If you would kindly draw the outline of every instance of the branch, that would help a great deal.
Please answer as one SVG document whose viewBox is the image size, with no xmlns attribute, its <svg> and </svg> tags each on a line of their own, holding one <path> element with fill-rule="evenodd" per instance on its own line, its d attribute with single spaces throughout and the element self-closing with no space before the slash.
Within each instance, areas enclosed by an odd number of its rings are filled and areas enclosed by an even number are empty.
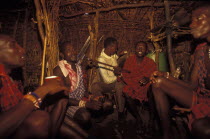
<svg viewBox="0 0 210 139">
<path fill-rule="evenodd" d="M 77 0 L 79 1 L 74 1 L 64 2 L 59 5 L 61 6 L 65 6 L 77 3 L 81 3 L 90 5 L 94 5 L 94 3 L 92 2 L 88 2 Z"/>
<path fill-rule="evenodd" d="M 84 15 L 86 13 L 90 14 L 92 13 L 96 13 L 97 11 L 100 12 L 105 12 L 112 11 L 118 9 L 132 8 L 143 7 L 150 7 L 152 3 L 153 5 L 153 7 L 164 7 L 164 3 L 163 2 L 159 2 L 155 3 L 152 1 L 148 2 L 147 2 L 135 4 L 124 4 L 111 7 L 98 9 L 94 10 L 85 11 L 79 12 L 75 14 L 69 15 L 60 15 L 60 17 L 69 18 L 71 18 L 77 16 Z M 168 3 L 170 3 L 170 5 L 178 5 L 182 3 L 180 2 L 172 1 Z"/>
<path fill-rule="evenodd" d="M 45 36 L 44 30 L 42 24 L 43 26 L 42 19 L 42 13 L 39 0 L 34 0 L 35 5 L 36 9 L 36 14 L 38 25 L 38 29 L 41 37 L 42 43 L 43 44 L 44 44 L 44 40 Z"/>
</svg>

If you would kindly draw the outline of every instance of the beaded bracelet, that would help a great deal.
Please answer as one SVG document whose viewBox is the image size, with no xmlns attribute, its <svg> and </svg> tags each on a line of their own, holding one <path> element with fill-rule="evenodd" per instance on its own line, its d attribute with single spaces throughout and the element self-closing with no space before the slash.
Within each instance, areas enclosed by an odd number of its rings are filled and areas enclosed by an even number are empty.
<svg viewBox="0 0 210 139">
<path fill-rule="evenodd" d="M 86 101 L 82 100 L 80 100 L 79 103 L 79 107 L 85 107 L 86 103 Z"/>
<path fill-rule="evenodd" d="M 33 96 L 37 99 L 39 107 L 41 106 L 42 100 L 35 92 L 29 92 L 28 94 Z"/>
<path fill-rule="evenodd" d="M 34 96 L 27 94 L 26 96 L 25 94 L 23 98 L 28 100 L 32 102 L 37 109 L 41 108 L 39 106 L 39 104 L 37 100 Z"/>
</svg>

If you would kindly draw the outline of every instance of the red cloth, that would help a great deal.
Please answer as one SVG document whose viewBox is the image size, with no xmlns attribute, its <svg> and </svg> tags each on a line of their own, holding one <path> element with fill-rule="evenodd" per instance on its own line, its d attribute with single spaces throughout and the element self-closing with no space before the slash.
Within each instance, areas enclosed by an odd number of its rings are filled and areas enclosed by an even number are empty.
<svg viewBox="0 0 210 139">
<path fill-rule="evenodd" d="M 5 70 L 4 65 L 1 65 L 0 63 L 0 77 L 1 81 L 0 96 L 0 111 L 2 112 L 7 111 L 15 106 L 22 100 L 23 96 L 23 95 L 19 90 L 17 84 L 14 84 L 16 83 L 12 81 L 10 77 L 6 74 Z"/>
<path fill-rule="evenodd" d="M 144 57 L 143 61 L 139 64 L 137 64 L 137 59 L 136 55 L 129 56 L 125 63 L 123 69 L 125 69 L 131 72 L 132 73 L 123 73 L 123 79 L 127 85 L 124 86 L 123 92 L 125 93 L 132 98 L 140 100 L 140 102 L 145 101 L 147 101 L 147 94 L 148 88 L 150 85 L 150 83 L 149 83 L 144 86 L 140 86 L 139 80 L 143 78 L 143 77 L 147 77 L 149 78 L 152 73 L 157 70 L 157 69 L 156 65 L 154 61 L 147 57 Z"/>
<path fill-rule="evenodd" d="M 69 77 L 71 84 L 70 92 L 72 92 L 76 89 L 77 85 L 77 81 L 78 79 L 77 78 L 77 74 L 72 68 L 70 64 L 66 63 L 67 64 L 64 64 L 66 69 L 67 69 L 69 73 L 68 72 L 69 76 Z"/>
<path fill-rule="evenodd" d="M 206 117 L 210 117 L 210 90 L 207 90 L 205 87 L 204 79 L 207 77 L 207 70 L 205 64 L 204 58 L 205 54 L 204 55 L 205 48 L 207 44 L 208 43 L 203 43 L 199 45 L 198 45 L 196 49 L 196 51 L 202 50 L 197 63 L 199 68 L 198 71 L 198 76 L 199 86 L 196 92 L 194 92 L 193 99 L 193 103 L 191 108 L 192 112 L 189 116 L 189 128 L 191 128 L 191 124 L 192 124 L 194 120 Z"/>
</svg>

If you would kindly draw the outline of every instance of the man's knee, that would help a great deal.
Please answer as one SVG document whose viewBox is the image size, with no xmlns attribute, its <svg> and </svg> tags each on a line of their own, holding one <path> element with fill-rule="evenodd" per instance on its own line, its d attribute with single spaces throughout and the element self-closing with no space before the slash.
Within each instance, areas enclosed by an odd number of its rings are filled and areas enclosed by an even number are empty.
<svg viewBox="0 0 210 139">
<path fill-rule="evenodd" d="M 106 112 L 114 110 L 113 109 L 113 102 L 110 100 L 105 100 L 105 102 L 103 104 L 103 110 Z"/>
<path fill-rule="evenodd" d="M 164 78 L 157 77 L 156 80 L 156 82 L 152 84 L 152 87 L 153 89 L 160 88 L 164 80 Z"/>
<path fill-rule="evenodd" d="M 60 101 L 59 99 L 57 106 L 60 108 L 66 108 L 68 101 L 68 99 L 61 99 Z"/>
<path fill-rule="evenodd" d="M 48 113 L 44 111 L 39 111 L 39 110 L 32 113 L 29 116 L 24 122 L 24 126 L 28 127 L 25 129 L 28 129 L 27 133 L 33 135 L 34 138 L 47 138 L 49 135 L 50 119 L 49 115 Z"/>
<path fill-rule="evenodd" d="M 78 109 L 74 116 L 74 118 L 80 125 L 84 125 L 89 124 L 91 118 L 91 114 L 84 108 L 79 108 L 81 109 Z"/>
</svg>

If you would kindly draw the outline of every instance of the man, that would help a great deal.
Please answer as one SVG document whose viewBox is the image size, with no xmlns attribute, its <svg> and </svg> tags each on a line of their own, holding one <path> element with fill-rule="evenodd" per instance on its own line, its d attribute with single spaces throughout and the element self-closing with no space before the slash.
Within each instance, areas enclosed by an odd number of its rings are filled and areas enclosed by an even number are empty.
<svg viewBox="0 0 210 139">
<path fill-rule="evenodd" d="M 169 102 L 168 97 L 174 99 L 179 104 L 187 108 L 192 108 L 192 113 L 189 118 L 189 127 L 192 128 L 192 132 L 194 137 L 201 138 L 205 139 L 210 138 L 210 82 L 210 51 L 210 44 L 209 46 L 210 38 L 210 6 L 205 6 L 199 8 L 193 12 L 192 17 L 192 22 L 190 26 L 192 35 L 197 39 L 200 38 L 207 39 L 208 43 L 204 43 L 198 46 L 195 52 L 195 62 L 192 72 L 191 78 L 191 82 L 187 83 L 180 80 L 178 80 L 173 77 L 168 74 L 170 73 L 154 72 L 151 78 L 153 85 L 153 92 L 157 110 L 161 121 L 163 131 L 163 135 L 164 139 L 170 138 L 169 106 Z"/>
<path fill-rule="evenodd" d="M 97 64 L 99 65 L 99 72 L 102 79 L 102 81 L 101 82 L 97 82 L 92 85 L 92 89 L 91 90 L 92 94 L 96 96 L 100 96 L 108 92 L 116 91 L 116 97 L 117 99 L 119 116 L 122 117 L 124 109 L 124 102 L 122 98 L 122 93 L 123 83 L 117 81 L 117 76 L 115 75 L 120 75 L 121 73 L 120 68 L 118 68 L 118 62 L 117 64 L 118 56 L 116 55 L 118 47 L 117 41 L 115 38 L 109 37 L 104 42 L 104 48 L 101 52 L 100 56 L 98 57 L 98 61 L 109 65 L 114 66 L 114 68 L 112 67 L 101 64 Z"/>
<path fill-rule="evenodd" d="M 15 40 L 8 36 L 0 34 L 0 104 L 0 138 L 22 138 L 20 139 L 29 138 L 54 138 L 60 130 L 61 129 L 67 129 L 64 131 L 70 131 L 74 135 L 68 137 L 81 137 L 71 130 L 66 126 L 62 124 L 66 104 L 66 100 L 57 100 L 56 104 L 55 104 L 53 109 L 49 112 L 44 111 L 39 108 L 42 106 L 42 101 L 46 95 L 53 95 L 60 91 L 67 90 L 62 84 L 61 79 L 53 79 L 47 82 L 42 86 L 38 87 L 34 92 L 31 92 L 24 96 L 17 88 L 13 81 L 8 75 L 13 68 L 19 67 L 24 65 L 25 59 L 25 53 L 24 49 L 19 46 Z M 87 137 L 87 133 L 83 136 Z"/>
<path fill-rule="evenodd" d="M 61 77 L 62 81 L 64 82 L 65 86 L 69 88 L 68 92 L 69 98 L 69 102 L 70 106 L 67 111 L 66 115 L 72 118 L 76 121 L 83 127 L 87 126 L 90 121 L 90 114 L 88 110 L 86 109 L 98 110 L 102 108 L 102 103 L 99 101 L 92 100 L 88 101 L 88 94 L 86 90 L 87 89 L 87 85 L 86 81 L 87 81 L 84 71 L 79 63 L 77 63 L 77 52 L 70 42 L 66 42 L 61 45 L 60 50 L 60 55 L 63 55 L 64 59 L 58 62 L 58 67 L 57 65 L 54 69 L 54 75 Z"/>
<path fill-rule="evenodd" d="M 139 126 L 142 125 L 142 121 L 140 116 L 136 105 L 135 100 L 137 100 L 141 103 L 147 101 L 148 101 L 147 95 L 148 89 L 150 85 L 149 80 L 150 75 L 157 69 L 156 65 L 153 60 L 147 57 L 146 58 L 147 50 L 147 45 L 145 42 L 141 41 L 140 43 L 139 41 L 135 47 L 135 55 L 133 55 L 129 56 L 125 62 L 123 69 L 124 69 L 131 72 L 129 73 L 125 73 L 127 72 L 122 73 L 122 80 L 123 80 L 125 84 L 123 89 L 123 93 L 125 94 L 128 107 L 131 112 L 131 113 L 137 120 L 137 122 Z"/>
</svg>

